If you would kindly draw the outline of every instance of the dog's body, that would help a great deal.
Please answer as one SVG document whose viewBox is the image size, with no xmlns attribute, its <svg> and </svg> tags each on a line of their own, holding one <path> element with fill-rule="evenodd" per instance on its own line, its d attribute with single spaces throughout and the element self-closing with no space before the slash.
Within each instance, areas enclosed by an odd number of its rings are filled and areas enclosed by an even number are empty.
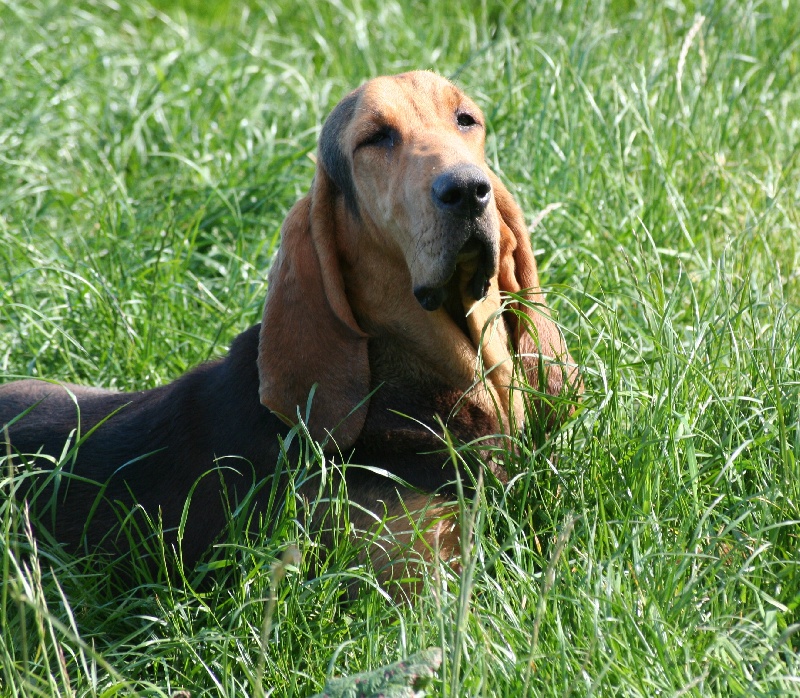
<svg viewBox="0 0 800 698">
<path fill-rule="evenodd" d="M 0 387 L 0 422 L 6 423 L 38 401 L 31 412 L 10 427 L 11 444 L 21 454 L 43 453 L 56 458 L 80 440 L 75 456 L 64 457 L 61 467 L 64 475 L 53 498 L 54 485 L 41 492 L 33 504 L 41 523 L 54 531 L 56 539 L 74 549 L 85 543 L 91 548 L 99 546 L 118 552 L 127 545 L 116 537 L 119 520 L 135 501 L 153 517 L 161 517 L 168 546 L 174 543 L 184 505 L 193 487 L 188 536 L 182 540 L 182 554 L 188 565 L 196 561 L 225 526 L 225 512 L 221 500 L 221 474 L 233 502 L 253 485 L 255 472 L 262 478 L 273 470 L 278 456 L 277 435 L 287 428 L 258 401 L 256 363 L 258 336 L 257 326 L 236 338 L 226 359 L 201 365 L 170 384 L 147 391 L 124 393 L 28 380 Z"/>
<path fill-rule="evenodd" d="M 167 386 L 131 394 L 25 380 L 0 387 L 0 425 L 9 423 L 10 442 L 15 453 L 60 456 L 68 439 L 81 442 L 60 467 L 73 475 L 39 496 L 50 508 L 38 516 L 60 542 L 117 549 L 127 546 L 112 534 L 122 509 L 137 503 L 151 518 L 160 518 L 169 544 L 175 544 L 187 497 L 192 496 L 180 549 L 185 562 L 194 563 L 225 526 L 223 498 L 232 503 L 273 472 L 280 453 L 279 438 L 307 409 L 309 393 L 314 389 L 308 429 L 331 456 L 381 468 L 408 483 L 408 487 L 359 467 L 347 470 L 348 495 L 363 510 L 396 517 L 430 507 L 422 519 L 423 545 L 437 544 L 445 557 L 458 548 L 453 527 L 440 525 L 442 494 L 457 475 L 452 460 L 442 453 L 440 421 L 456 439 L 465 442 L 510 432 L 524 423 L 523 389 L 513 390 L 523 372 L 527 383 L 552 396 L 577 385 L 577 377 L 562 338 L 544 306 L 528 235 L 519 207 L 483 161 L 483 117 L 476 106 L 448 82 L 428 72 L 372 80 L 344 99 L 327 120 L 320 139 L 319 162 L 311 193 L 295 205 L 283 226 L 281 248 L 271 270 L 263 322 L 237 337 L 225 359 L 200 366 Z M 500 292 L 518 294 L 539 307 L 503 303 Z M 534 412 L 550 420 L 545 400 L 538 400 Z M 412 537 L 398 532 L 397 541 L 410 543 Z M 390 563 L 397 551 L 381 553 Z"/>
</svg>

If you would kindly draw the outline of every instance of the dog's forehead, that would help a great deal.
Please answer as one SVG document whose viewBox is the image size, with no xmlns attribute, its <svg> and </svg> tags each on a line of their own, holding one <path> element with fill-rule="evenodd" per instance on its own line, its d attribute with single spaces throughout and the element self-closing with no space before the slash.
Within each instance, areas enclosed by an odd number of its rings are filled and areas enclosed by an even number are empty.
<svg viewBox="0 0 800 698">
<path fill-rule="evenodd" d="M 450 119 L 455 111 L 460 105 L 467 104 L 472 110 L 478 107 L 454 85 L 447 80 L 433 73 L 425 71 L 416 71 L 393 76 L 376 78 L 364 84 L 359 102 L 358 113 L 365 117 L 387 122 L 400 121 L 407 123 L 413 121 L 424 123 L 444 119 Z"/>
</svg>

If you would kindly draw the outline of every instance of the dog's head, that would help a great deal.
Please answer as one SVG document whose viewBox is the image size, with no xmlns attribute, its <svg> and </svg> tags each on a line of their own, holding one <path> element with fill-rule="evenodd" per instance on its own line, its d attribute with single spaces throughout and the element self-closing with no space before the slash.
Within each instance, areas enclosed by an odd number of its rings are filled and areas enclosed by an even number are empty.
<svg viewBox="0 0 800 698">
<path fill-rule="evenodd" d="M 476 352 L 484 331 L 475 318 L 504 317 L 492 356 L 506 355 L 508 341 L 523 358 L 530 382 L 536 385 L 545 374 L 543 389 L 552 394 L 561 392 L 566 374 L 561 364 L 571 361 L 563 341 L 544 304 L 528 234 L 520 208 L 484 159 L 485 119 L 478 106 L 447 80 L 426 71 L 373 79 L 343 99 L 329 116 L 321 132 L 316 175 L 311 193 L 294 207 L 283 226 L 281 247 L 270 274 L 259 355 L 261 403 L 291 419 L 304 410 L 312 386 L 317 383 L 310 423 L 312 435 L 320 439 L 331 429 L 340 448 L 353 444 L 363 425 L 370 382 L 367 342 L 375 327 L 407 334 L 410 341 L 423 343 L 433 334 L 441 341 L 437 352 L 465 354 L 465 342 Z M 500 305 L 500 291 L 522 295 L 538 307 Z M 485 314 L 471 312 L 476 303 L 490 295 L 494 300 Z M 441 333 L 428 320 L 435 317 L 445 326 Z"/>
<path fill-rule="evenodd" d="M 441 307 L 446 295 L 445 286 L 453 276 L 458 260 L 475 260 L 476 271 L 471 284 L 476 299 L 484 296 L 488 280 L 497 273 L 500 239 L 498 212 L 494 202 L 492 174 L 484 162 L 485 119 L 476 104 L 449 82 L 431 73 L 419 72 L 374 79 L 343 100 L 334 110 L 324 126 L 319 144 L 322 164 L 353 215 L 362 220 L 365 230 L 392 255 L 401 252 L 409 272 L 412 291 L 424 309 L 431 311 Z"/>
</svg>

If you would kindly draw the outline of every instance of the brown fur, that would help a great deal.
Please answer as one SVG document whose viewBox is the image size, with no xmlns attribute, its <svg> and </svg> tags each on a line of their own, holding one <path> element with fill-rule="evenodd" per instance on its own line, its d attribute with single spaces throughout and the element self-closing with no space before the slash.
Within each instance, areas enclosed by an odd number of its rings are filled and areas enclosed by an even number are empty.
<svg viewBox="0 0 800 698">
<path fill-rule="evenodd" d="M 529 383 L 551 396 L 577 387 L 580 381 L 561 334 L 546 308 L 524 219 L 514 199 L 484 161 L 484 118 L 477 106 L 453 85 L 430 72 L 414 72 L 370 81 L 346 97 L 331 113 L 321 134 L 317 167 L 310 193 L 294 206 L 283 225 L 281 247 L 270 272 L 262 325 L 239 335 L 226 359 L 200 367 L 170 385 L 150 391 L 124 394 L 74 387 L 83 434 L 117 409 L 79 448 L 73 471 L 106 487 L 90 526 L 85 523 L 99 487 L 77 484 L 60 505 L 50 524 L 57 538 L 76 546 L 86 542 L 111 548 L 106 534 L 113 521 L 115 502 L 140 503 L 152 516 L 160 512 L 166 530 L 175 531 L 190 486 L 222 456 L 236 456 L 250 464 L 255 481 L 272 473 L 278 452 L 274 435 L 306 415 L 313 387 L 308 428 L 329 455 L 384 469 L 407 484 L 350 469 L 345 482 L 354 505 L 354 526 L 368 542 L 369 556 L 385 578 L 397 577 L 409 549 L 429 559 L 431 549 L 447 560 L 458 556 L 458 535 L 447 493 L 457 468 L 441 450 L 440 422 L 461 442 L 508 433 L 522 425 L 526 412 L 518 385 L 521 366 Z M 24 380 L 0 387 L 0 424 L 10 421 L 38 400 L 42 402 L 11 427 L 11 443 L 19 452 L 58 455 L 71 430 L 79 424 L 74 402 L 60 387 Z M 190 562 L 198 558 L 222 527 L 219 497 L 231 498 L 251 480 L 228 475 L 208 481 L 194 493 L 182 547 Z M 555 419 L 541 399 L 535 411 L 548 426 Z M 537 307 L 504 302 L 503 293 L 519 294 Z M 391 521 L 380 532 L 382 513 Z"/>
</svg>

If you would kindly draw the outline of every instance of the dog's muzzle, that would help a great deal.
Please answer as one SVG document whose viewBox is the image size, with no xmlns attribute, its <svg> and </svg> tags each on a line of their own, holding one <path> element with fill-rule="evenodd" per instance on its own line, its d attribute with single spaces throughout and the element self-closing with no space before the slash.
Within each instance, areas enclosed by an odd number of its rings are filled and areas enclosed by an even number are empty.
<svg viewBox="0 0 800 698">
<path fill-rule="evenodd" d="M 490 283 L 490 279 L 496 271 L 496 255 L 493 244 L 484 235 L 472 234 L 456 254 L 449 272 L 443 282 L 434 286 L 419 286 L 414 289 L 414 294 L 420 304 L 425 310 L 432 311 L 437 310 L 445 301 L 450 280 L 459 268 L 474 269 L 467 285 L 470 295 L 477 301 L 486 296 Z"/>
<path fill-rule="evenodd" d="M 435 283 L 417 286 L 414 290 L 415 297 L 424 309 L 431 311 L 438 309 L 445 301 L 450 280 L 458 269 L 464 270 L 471 275 L 467 285 L 468 292 L 476 300 L 483 298 L 488 291 L 490 278 L 496 273 L 497 265 L 496 234 L 492 232 L 493 225 L 487 210 L 492 200 L 492 186 L 488 177 L 477 165 L 466 163 L 450 167 L 435 178 L 431 186 L 431 200 L 443 219 L 455 233 L 443 242 L 441 276 Z"/>
</svg>

